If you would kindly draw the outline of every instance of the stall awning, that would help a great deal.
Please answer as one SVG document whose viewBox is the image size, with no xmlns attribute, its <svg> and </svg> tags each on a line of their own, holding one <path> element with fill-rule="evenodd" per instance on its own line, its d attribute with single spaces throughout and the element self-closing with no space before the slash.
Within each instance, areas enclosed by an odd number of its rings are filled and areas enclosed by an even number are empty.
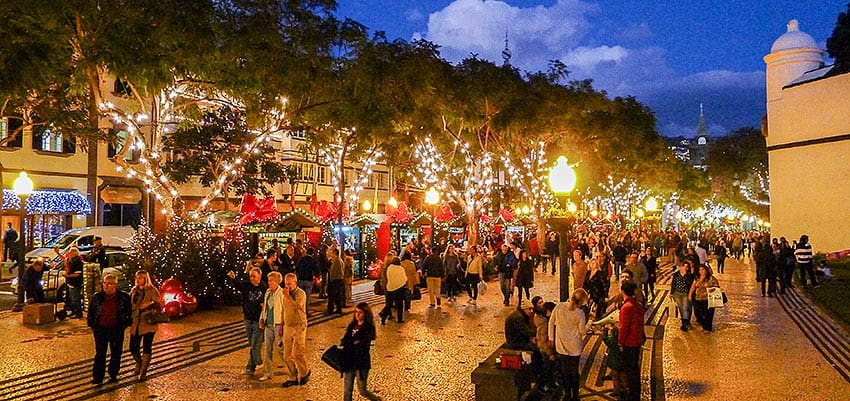
<svg viewBox="0 0 850 401">
<path fill-rule="evenodd" d="M 280 218 L 271 222 L 263 224 L 266 230 L 270 232 L 298 232 L 305 228 L 309 228 L 321 226 L 321 223 L 312 216 L 302 209 L 298 208 L 288 212 L 281 213 Z"/>
<path fill-rule="evenodd" d="M 84 215 L 91 214 L 91 206 L 86 195 L 80 193 L 72 190 L 41 190 L 32 192 L 27 199 L 26 208 L 27 215 L 45 214 L 66 215 Z M 20 198 L 13 190 L 3 189 L 3 199 L 2 206 L 3 210 L 20 210 Z"/>
<path fill-rule="evenodd" d="M 387 215 L 383 214 L 362 214 L 348 221 L 348 225 L 355 226 L 374 225 L 378 225 L 387 219 Z"/>
<path fill-rule="evenodd" d="M 409 224 L 410 227 L 417 228 L 424 225 L 428 225 L 432 224 L 432 217 L 426 212 L 421 212 L 413 218 Z"/>
</svg>

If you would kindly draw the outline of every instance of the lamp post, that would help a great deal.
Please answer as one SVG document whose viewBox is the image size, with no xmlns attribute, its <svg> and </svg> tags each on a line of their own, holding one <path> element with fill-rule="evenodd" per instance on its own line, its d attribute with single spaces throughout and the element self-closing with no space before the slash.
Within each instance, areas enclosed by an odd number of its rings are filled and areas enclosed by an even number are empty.
<svg viewBox="0 0 850 401">
<path fill-rule="evenodd" d="M 432 228 L 431 236 L 431 244 L 435 243 L 437 235 L 436 230 L 436 222 L 435 218 L 437 205 L 439 204 L 440 200 L 440 193 L 432 186 L 425 194 L 425 204 L 431 206 L 432 211 L 431 218 L 431 230 Z"/>
<path fill-rule="evenodd" d="M 33 183 L 25 171 L 21 171 L 18 178 L 16 178 L 13 184 L 13 188 L 15 192 L 20 198 L 20 203 L 19 212 L 21 224 L 19 239 L 17 266 L 18 289 L 17 302 L 13 307 L 13 311 L 22 311 L 25 304 L 23 280 L 23 275 L 25 268 L 26 240 L 25 230 L 24 230 L 26 215 L 26 203 L 28 196 L 33 191 Z"/>
<path fill-rule="evenodd" d="M 560 258 L 559 293 L 560 301 L 565 302 L 569 297 L 569 285 L 570 269 L 568 264 L 569 256 L 567 237 L 575 220 L 574 215 L 569 215 L 562 217 L 550 217 L 549 224 L 559 231 L 559 250 Z M 577 177 L 575 171 L 567 162 L 566 157 L 560 156 L 557 160 L 555 166 L 550 169 L 549 176 L 549 184 L 552 191 L 556 197 L 566 199 L 576 185 Z M 568 211 L 577 209 L 574 203 L 571 208 L 567 203 L 565 207 Z"/>
</svg>

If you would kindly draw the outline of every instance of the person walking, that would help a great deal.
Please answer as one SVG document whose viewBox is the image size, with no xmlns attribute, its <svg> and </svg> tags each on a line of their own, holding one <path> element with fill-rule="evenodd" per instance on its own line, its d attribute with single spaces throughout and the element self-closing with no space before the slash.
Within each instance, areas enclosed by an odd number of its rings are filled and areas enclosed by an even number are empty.
<svg viewBox="0 0 850 401">
<path fill-rule="evenodd" d="M 754 259 L 756 263 L 757 279 L 760 283 L 762 297 L 768 296 L 773 297 L 776 291 L 777 272 L 776 263 L 776 258 L 769 240 L 766 235 L 760 242 L 756 242 L 753 246 Z"/>
<path fill-rule="evenodd" d="M 690 329 L 691 308 L 690 295 L 690 289 L 693 283 L 693 276 L 690 270 L 690 262 L 686 260 L 679 264 L 678 270 L 673 275 L 671 285 L 670 297 L 675 302 L 678 309 L 681 320 L 681 330 L 686 331 Z"/>
<path fill-rule="evenodd" d="M 553 231 L 549 233 L 545 244 L 545 248 L 551 263 L 551 274 L 554 276 L 556 273 L 556 266 L 559 265 L 560 254 L 559 251 L 559 245 L 558 234 Z M 545 264 L 544 266 L 544 273 L 545 271 Z"/>
<path fill-rule="evenodd" d="M 283 327 L 282 328 L 284 310 L 283 301 L 283 291 L 280 286 L 282 279 L 280 272 L 272 272 L 267 275 L 268 288 L 265 294 L 261 313 L 259 326 L 264 330 L 264 357 L 263 361 L 264 373 L 258 380 L 265 381 L 269 380 L 273 377 L 274 369 L 274 350 L 281 351 L 278 344 L 281 342 Z"/>
<path fill-rule="evenodd" d="M 461 262 L 455 251 L 454 247 L 449 244 L 446 248 L 442 263 L 443 263 L 443 268 L 445 272 L 445 279 L 447 298 L 448 302 L 453 303 L 456 301 L 456 295 L 459 290 L 458 276 L 461 271 Z"/>
<path fill-rule="evenodd" d="M 620 315 L 618 325 L 618 345 L 623 361 L 623 367 L 627 380 L 627 401 L 640 401 L 641 397 L 640 362 L 641 347 L 645 341 L 644 322 L 645 311 L 643 305 L 634 297 L 638 288 L 637 283 L 630 281 L 623 281 L 620 291 L 625 300 L 620 310 Z"/>
<path fill-rule="evenodd" d="M 106 371 L 106 354 L 108 348 L 110 355 L 108 370 L 110 382 L 116 382 L 119 371 L 125 331 L 131 325 L 133 312 L 130 295 L 117 289 L 117 278 L 111 274 L 107 274 L 102 280 L 102 290 L 95 293 L 90 301 L 88 309 L 87 324 L 92 329 L 95 345 L 95 354 L 92 371 L 92 383 L 96 385 L 102 384 Z"/>
<path fill-rule="evenodd" d="M 512 293 L 512 283 L 516 266 L 516 258 L 514 253 L 510 251 L 508 245 L 502 245 L 500 252 L 495 256 L 494 263 L 499 276 L 500 288 L 503 295 L 503 304 L 506 306 L 510 304 L 510 300 Z"/>
<path fill-rule="evenodd" d="M 372 342 L 376 340 L 376 330 L 373 313 L 368 303 L 362 302 L 355 306 L 354 315 L 341 341 L 342 346 L 341 361 L 344 383 L 344 401 L 352 401 L 355 378 L 359 394 L 371 401 L 380 401 L 381 398 L 370 391 L 367 386 L 368 377 L 371 366 L 371 358 L 370 351 Z"/>
<path fill-rule="evenodd" d="M 336 313 L 343 314 L 343 308 L 345 303 L 344 299 L 345 295 L 344 288 L 344 263 L 340 257 L 340 248 L 332 247 L 327 250 L 327 256 L 330 263 L 330 268 L 328 273 L 327 298 L 327 315 Z"/>
<path fill-rule="evenodd" d="M 318 268 L 314 257 L 315 249 L 311 247 L 306 248 L 306 254 L 299 257 L 296 266 L 296 273 L 298 281 L 298 287 L 304 291 L 306 300 L 305 305 L 305 311 L 309 310 L 310 297 L 313 287 L 313 279 L 317 274 Z"/>
<path fill-rule="evenodd" d="M 626 264 L 626 260 L 628 255 L 628 251 L 621 241 L 617 241 L 616 246 L 612 249 L 612 253 L 614 264 L 614 270 L 613 275 L 618 278 L 622 270 Z"/>
<path fill-rule="evenodd" d="M 389 300 L 380 314 L 381 320 L 381 324 L 384 325 L 387 319 L 392 317 L 392 308 L 396 308 L 397 312 L 397 319 L 398 323 L 404 323 L 404 299 L 406 295 L 407 281 L 407 276 L 398 257 L 394 257 L 391 263 L 386 270 L 387 283 L 385 288 Z"/>
<path fill-rule="evenodd" d="M 726 247 L 724 241 L 718 240 L 714 248 L 714 253 L 716 257 L 717 267 L 717 272 L 721 274 L 725 273 L 725 261 L 728 256 L 728 252 Z"/>
<path fill-rule="evenodd" d="M 565 400 L 572 401 L 579 401 L 580 378 L 579 369 L 580 358 L 584 347 L 583 339 L 586 334 L 595 315 L 586 316 L 582 308 L 588 301 L 590 295 L 583 289 L 579 288 L 575 290 L 567 301 L 556 305 L 548 323 L 548 334 L 550 346 L 554 346 L 561 376 L 562 385 L 565 392 Z"/>
<path fill-rule="evenodd" d="M 261 272 L 259 268 L 252 268 L 248 274 L 248 280 L 236 280 L 236 273 L 229 270 L 228 275 L 235 283 L 241 294 L 243 317 L 243 321 L 249 345 L 249 356 L 248 361 L 245 367 L 245 375 L 254 375 L 256 367 L 262 364 L 261 350 L 263 339 L 263 331 L 259 326 L 260 317 L 262 312 L 262 308 L 263 296 L 267 289 L 261 282 Z"/>
<path fill-rule="evenodd" d="M 348 302 L 352 299 L 352 288 L 354 276 L 354 264 L 353 251 L 349 249 L 345 251 L 344 268 L 343 274 L 344 286 L 344 295 L 343 306 L 346 306 Z"/>
<path fill-rule="evenodd" d="M 436 301 L 436 305 L 438 309 L 441 305 L 441 284 L 445 274 L 443 267 L 443 264 L 438 255 L 430 252 L 425 247 L 425 250 L 428 254 L 423 263 L 423 269 L 426 276 L 426 281 L 428 289 L 428 293 L 430 302 L 429 307 L 434 309 Z"/>
<path fill-rule="evenodd" d="M 699 265 L 698 275 L 694 280 L 689 295 L 693 302 L 694 311 L 697 321 L 706 332 L 713 332 L 713 326 L 714 308 L 708 308 L 708 293 L 707 289 L 710 287 L 719 287 L 719 281 L 712 275 L 711 268 L 707 265 Z"/>
<path fill-rule="evenodd" d="M 604 272 L 602 271 L 598 260 L 594 259 L 588 263 L 589 269 L 588 277 L 583 288 L 588 292 L 590 300 L 593 302 L 595 314 L 598 316 L 603 316 L 607 308 L 606 299 L 608 294 L 606 284 L 608 280 Z"/>
<path fill-rule="evenodd" d="M 148 319 L 150 315 L 162 309 L 160 293 L 153 284 L 147 271 L 140 270 L 135 273 L 135 286 L 131 289 L 130 296 L 132 304 L 132 312 L 133 320 L 130 329 L 130 339 L 129 350 L 135 362 L 134 374 L 141 381 L 145 381 L 152 356 L 152 344 L 157 328 L 156 323 L 150 323 Z"/>
<path fill-rule="evenodd" d="M 647 247 L 644 251 L 644 253 L 639 261 L 644 265 L 646 273 L 646 280 L 643 284 L 643 292 L 650 298 L 649 303 L 655 300 L 655 286 L 658 263 L 651 247 Z"/>
<path fill-rule="evenodd" d="M 813 248 L 809 241 L 808 235 L 802 235 L 795 249 L 794 253 L 799 270 L 801 286 L 805 289 L 807 286 L 806 276 L 808 273 L 812 286 L 817 286 L 817 281 L 814 273 L 813 264 Z"/>
<path fill-rule="evenodd" d="M 534 268 L 535 270 L 534 262 L 530 257 L 526 250 L 522 250 L 520 253 L 518 267 L 515 272 L 515 280 L 517 291 L 518 303 L 523 299 L 522 294 L 524 289 L 525 295 L 525 299 L 531 299 L 530 291 L 534 284 Z"/>
<path fill-rule="evenodd" d="M 469 297 L 468 303 L 475 305 L 477 304 L 477 300 L 479 293 L 479 283 L 482 277 L 484 260 L 483 256 L 472 246 L 470 250 L 469 260 L 465 274 L 465 280 L 467 284 L 467 290 Z"/>
<path fill-rule="evenodd" d="M 793 288 L 792 280 L 796 259 L 794 254 L 794 250 L 789 244 L 785 237 L 780 238 L 779 252 L 777 256 L 777 263 L 779 266 L 779 270 L 781 287 L 780 294 L 786 294 L 786 289 Z"/>
<path fill-rule="evenodd" d="M 282 387 L 286 388 L 295 385 L 303 385 L 307 383 L 311 375 L 307 362 L 306 341 L 307 319 L 305 304 L 306 304 L 306 294 L 297 285 L 297 276 L 291 272 L 284 276 L 284 286 L 282 290 L 283 300 L 283 351 L 284 369 L 289 379 L 283 381 Z"/>
<path fill-rule="evenodd" d="M 404 270 L 407 278 L 407 284 L 406 282 L 407 289 L 404 301 L 404 310 L 409 312 L 412 302 L 412 295 L 414 290 L 420 283 L 420 276 L 412 259 L 412 253 L 405 253 L 400 264 Z"/>
</svg>

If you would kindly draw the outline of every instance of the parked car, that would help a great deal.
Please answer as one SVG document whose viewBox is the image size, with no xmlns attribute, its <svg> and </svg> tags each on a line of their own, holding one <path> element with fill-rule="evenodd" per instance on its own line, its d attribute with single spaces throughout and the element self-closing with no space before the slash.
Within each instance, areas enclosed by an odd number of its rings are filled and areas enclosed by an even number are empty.
<svg viewBox="0 0 850 401">
<path fill-rule="evenodd" d="M 76 228 L 66 231 L 50 241 L 43 247 L 34 249 L 27 253 L 25 259 L 27 265 L 31 264 L 35 259 L 40 258 L 48 262 L 56 263 L 58 258 L 53 249 L 58 247 L 60 252 L 64 254 L 73 246 L 77 247 L 81 253 L 86 253 L 93 247 L 94 237 L 101 236 L 104 246 L 130 249 L 132 244 L 132 239 L 136 231 L 130 226 L 93 226 L 89 227 Z"/>
<path fill-rule="evenodd" d="M 107 264 L 101 272 L 101 276 L 111 273 L 118 279 L 118 289 L 128 292 L 133 284 L 132 274 L 135 272 L 134 263 L 127 251 L 120 248 L 106 247 L 106 256 Z M 56 290 L 56 298 L 59 300 L 65 299 L 67 292 L 67 285 L 65 284 L 64 269 L 64 263 L 59 263 L 51 262 L 47 264 L 42 277 L 42 286 L 47 294 Z M 11 280 L 11 286 L 14 293 L 17 294 L 18 286 L 18 279 L 16 277 Z"/>
</svg>

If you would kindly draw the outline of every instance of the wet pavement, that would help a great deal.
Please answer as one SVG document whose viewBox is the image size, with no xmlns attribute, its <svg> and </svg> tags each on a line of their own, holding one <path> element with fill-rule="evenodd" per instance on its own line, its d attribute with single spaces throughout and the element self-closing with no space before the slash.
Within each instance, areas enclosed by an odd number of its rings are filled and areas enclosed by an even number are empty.
<svg viewBox="0 0 850 401">
<path fill-rule="evenodd" d="M 322 350 L 339 341 L 351 317 L 349 308 L 344 316 L 324 316 L 322 307 L 315 304 L 309 318 L 307 349 L 312 375 L 307 385 L 281 389 L 282 373 L 268 383 L 242 374 L 247 354 L 239 307 L 197 313 L 179 321 L 161 325 L 156 337 L 152 366 L 146 383 L 136 383 L 129 377 L 132 366 L 129 354 L 124 355 L 119 382 L 98 387 L 89 385 L 93 340 L 83 320 L 72 320 L 39 326 L 22 326 L 19 313 L 0 311 L 0 357 L 5 366 L 0 371 L 0 399 L 41 400 L 51 399 L 140 400 L 252 400 L 263 398 L 324 401 L 342 399 L 342 379 L 319 360 Z M 666 327 L 668 304 L 659 301 L 647 311 L 647 340 L 643 357 L 644 400 L 682 399 L 731 400 L 850 400 L 850 385 L 806 336 L 797 324 L 810 325 L 812 309 L 796 294 L 780 301 L 758 296 L 750 265 L 732 263 L 720 280 L 731 301 L 716 317 L 715 333 L 680 332 L 675 319 Z M 405 324 L 390 322 L 378 328 L 378 338 L 372 350 L 373 367 L 369 377 L 370 388 L 387 400 L 474 400 L 474 388 L 469 377 L 474 368 L 504 342 L 503 321 L 513 308 L 502 306 L 497 282 L 490 282 L 488 291 L 476 305 L 467 305 L 465 295 L 454 305 L 444 303 L 442 309 L 429 309 L 426 301 L 415 301 Z M 610 400 L 611 381 L 603 380 L 605 347 L 596 334 L 587 335 L 582 368 L 582 400 Z M 554 300 L 558 290 L 556 277 L 539 274 L 532 292 Z M 355 299 L 377 304 L 383 299 L 372 295 L 370 282 L 355 287 Z M 662 263 L 657 293 L 662 298 L 669 289 L 671 266 Z M 838 356 L 843 337 L 837 336 L 828 349 Z M 797 318 L 798 324 L 790 315 L 807 312 Z"/>
<path fill-rule="evenodd" d="M 667 400 L 850 400 L 850 385 L 847 380 L 848 352 L 850 337 L 832 321 L 817 310 L 805 297 L 793 290 L 776 297 L 762 297 L 759 285 L 755 280 L 755 264 L 748 260 L 728 260 L 725 274 L 718 275 L 721 286 L 728 296 L 729 302 L 715 314 L 714 332 L 705 332 L 698 328 L 687 332 L 681 332 L 673 319 L 668 326 L 663 348 L 664 360 L 665 393 Z M 832 360 L 825 359 L 824 354 L 832 354 Z"/>
</svg>

